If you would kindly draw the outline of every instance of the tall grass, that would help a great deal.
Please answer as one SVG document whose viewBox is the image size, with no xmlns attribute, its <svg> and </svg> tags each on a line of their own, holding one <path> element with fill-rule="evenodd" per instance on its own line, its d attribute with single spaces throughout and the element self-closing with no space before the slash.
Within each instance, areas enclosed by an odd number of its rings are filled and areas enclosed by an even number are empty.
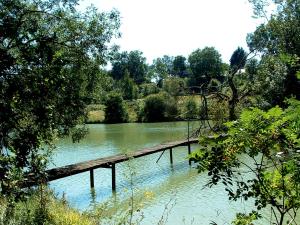
<svg viewBox="0 0 300 225">
<path fill-rule="evenodd" d="M 52 192 L 48 191 L 34 191 L 29 197 L 22 199 L 24 200 L 11 205 L 8 200 L 3 197 L 0 197 L 0 225 L 96 225 L 92 218 L 72 208 L 68 205 L 64 199 L 59 199 L 54 196 Z"/>
</svg>

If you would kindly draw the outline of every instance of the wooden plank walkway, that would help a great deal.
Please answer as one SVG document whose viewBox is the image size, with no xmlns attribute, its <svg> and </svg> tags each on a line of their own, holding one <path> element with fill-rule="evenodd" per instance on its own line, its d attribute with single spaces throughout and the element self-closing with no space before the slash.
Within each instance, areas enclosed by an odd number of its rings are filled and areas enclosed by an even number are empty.
<svg viewBox="0 0 300 225">
<path fill-rule="evenodd" d="M 137 158 L 151 154 L 159 152 L 163 152 L 163 154 L 165 150 L 170 150 L 170 162 L 173 163 L 173 159 L 172 152 L 173 148 L 181 146 L 188 146 L 188 152 L 190 155 L 191 151 L 190 145 L 198 142 L 198 138 L 194 138 L 187 140 L 176 141 L 158 145 L 142 149 L 126 154 L 121 154 L 82 162 L 68 165 L 47 170 L 46 172 L 47 176 L 47 181 L 51 181 L 59 179 L 80 173 L 90 171 L 90 185 L 93 189 L 94 185 L 94 175 L 93 170 L 99 168 L 108 168 L 112 169 L 112 190 L 115 191 L 116 189 L 116 175 L 115 164 L 127 161 L 130 159 Z"/>
</svg>

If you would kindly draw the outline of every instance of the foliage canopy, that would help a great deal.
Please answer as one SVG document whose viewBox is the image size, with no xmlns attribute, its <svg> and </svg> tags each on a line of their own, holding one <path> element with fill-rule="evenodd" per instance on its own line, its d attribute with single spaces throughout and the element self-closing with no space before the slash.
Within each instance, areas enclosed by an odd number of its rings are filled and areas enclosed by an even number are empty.
<svg viewBox="0 0 300 225">
<path fill-rule="evenodd" d="M 118 30 L 119 26 L 119 14 L 116 10 L 108 13 L 99 13 L 93 6 L 84 12 L 77 12 L 75 7 L 78 1 L 52 0 L 27 1 L 23 0 L 2 0 L 0 4 L 0 122 L 0 193 L 9 195 L 18 192 L 23 175 L 28 173 L 32 173 L 39 178 L 42 167 L 44 169 L 46 159 L 43 154 L 53 147 L 53 141 L 56 137 L 72 134 L 74 139 L 78 139 L 81 135 L 76 126 L 84 121 L 85 105 L 87 101 L 87 90 L 91 90 L 90 82 L 92 77 L 99 69 L 99 65 L 104 64 L 110 51 L 107 44 L 113 36 L 119 36 Z"/>
<path fill-rule="evenodd" d="M 247 40 L 250 50 L 257 50 L 265 54 L 278 57 L 286 64 L 288 70 L 284 84 L 284 95 L 289 96 L 293 95 L 300 99 L 300 85 L 297 79 L 297 73 L 300 69 L 300 28 L 300 2 L 297 0 L 249 0 L 253 5 L 255 16 L 263 18 L 267 21 L 259 26 L 254 33 L 248 35 Z M 277 9 L 268 17 L 267 7 L 272 3 Z"/>
<path fill-rule="evenodd" d="M 222 75 L 223 71 L 223 67 L 222 63 L 221 56 L 217 50 L 213 47 L 206 47 L 203 49 L 198 49 L 191 53 L 188 59 L 192 73 L 193 73 L 194 85 L 199 86 L 203 83 L 208 83 L 211 79 L 212 78 L 218 78 Z"/>
<path fill-rule="evenodd" d="M 146 58 L 144 57 L 142 52 L 135 50 L 137 51 L 124 52 L 115 54 L 115 55 L 112 61 L 112 67 L 111 74 L 114 79 L 119 80 L 125 77 L 126 72 L 127 70 L 131 78 L 138 84 L 142 83 L 146 80 L 147 68 L 146 62 Z"/>
</svg>

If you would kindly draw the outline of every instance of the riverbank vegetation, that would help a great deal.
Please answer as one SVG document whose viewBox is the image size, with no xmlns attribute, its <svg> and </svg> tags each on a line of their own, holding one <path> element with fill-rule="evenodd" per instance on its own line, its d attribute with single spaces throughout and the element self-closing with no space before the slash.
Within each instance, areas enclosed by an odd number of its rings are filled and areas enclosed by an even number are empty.
<svg viewBox="0 0 300 225">
<path fill-rule="evenodd" d="M 276 10 L 268 14 L 268 0 L 248 0 L 253 6 L 255 16 L 266 20 L 247 39 L 249 51 L 237 46 L 229 62 L 223 62 L 218 50 L 210 46 L 194 50 L 188 57 L 165 55 L 154 60 L 149 66 L 142 52 L 136 50 L 120 52 L 117 47 L 110 44 L 112 39 L 119 36 L 120 16 L 118 10 L 102 13 L 92 6 L 82 13 L 76 10 L 77 1 L 51 0 L 30 1 L 18 0 L 2 0 L 0 4 L 0 109 L 0 194 L 2 224 L 93 224 L 90 215 L 84 215 L 68 207 L 63 200 L 59 200 L 44 191 L 42 185 L 34 195 L 26 184 L 29 175 L 41 185 L 47 178 L 45 172 L 57 138 L 72 136 L 74 141 L 80 140 L 86 132 L 85 122 L 101 122 L 112 123 L 169 121 L 189 119 L 214 120 L 213 139 L 199 138 L 205 145 L 190 157 L 198 163 L 199 172 L 207 171 L 211 179 L 208 187 L 222 182 L 231 200 L 254 198 L 256 208 L 249 214 L 238 214 L 233 224 L 250 224 L 259 217 L 262 208 L 270 207 L 272 212 L 271 224 L 300 224 L 296 220 L 300 205 L 300 152 L 300 125 L 299 121 L 300 77 L 300 4 L 298 0 L 271 1 Z M 245 155 L 254 162 L 250 165 L 240 160 L 239 155 Z M 254 179 L 243 180 L 243 173 L 253 173 Z M 110 70 L 104 68 L 109 61 L 112 66 Z M 133 224 L 130 219 L 123 223 Z"/>
<path fill-rule="evenodd" d="M 254 33 L 248 36 L 248 43 L 251 51 L 257 51 L 262 53 L 261 62 L 251 61 L 246 68 L 247 78 L 251 83 L 251 87 L 246 87 L 246 94 L 250 95 L 255 107 L 247 108 L 243 107 L 240 117 L 236 120 L 238 114 L 235 110 L 236 104 L 244 94 L 238 89 L 246 84 L 235 80 L 236 72 L 244 66 L 247 60 L 246 53 L 239 49 L 234 52 L 230 61 L 231 72 L 228 78 L 231 95 L 228 102 L 229 110 L 229 122 L 225 123 L 225 130 L 209 139 L 203 137 L 199 140 L 203 145 L 199 151 L 193 153 L 192 159 L 198 162 L 198 172 L 208 171 L 209 180 L 208 186 L 212 186 L 222 182 L 230 199 L 236 201 L 253 199 L 255 203 L 253 209 L 249 214 L 239 213 L 233 224 L 252 224 L 262 216 L 261 210 L 267 207 L 271 209 L 269 221 L 273 224 L 299 224 L 300 190 L 300 151 L 300 109 L 299 99 L 300 95 L 299 72 L 300 67 L 299 60 L 299 37 L 300 26 L 299 21 L 300 6 L 299 1 L 274 1 L 277 11 L 267 18 L 267 11 L 268 1 L 252 1 L 256 16 L 265 18 L 266 22 L 260 25 Z M 252 174 L 252 178 L 245 180 L 244 173 Z M 298 38 L 291 36 L 291 32 L 297 34 Z"/>
</svg>

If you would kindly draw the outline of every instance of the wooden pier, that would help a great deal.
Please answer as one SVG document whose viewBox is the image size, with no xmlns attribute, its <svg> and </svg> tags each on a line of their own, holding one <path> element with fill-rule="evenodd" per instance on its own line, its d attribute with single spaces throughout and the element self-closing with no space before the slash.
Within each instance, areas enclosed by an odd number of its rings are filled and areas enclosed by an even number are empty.
<svg viewBox="0 0 300 225">
<path fill-rule="evenodd" d="M 173 164 L 173 149 L 180 146 L 188 146 L 188 154 L 192 153 L 191 152 L 191 144 L 198 143 L 198 138 L 193 138 L 193 139 L 177 141 L 166 143 L 151 147 L 138 150 L 134 152 L 131 152 L 127 154 L 120 154 L 112 156 L 82 162 L 68 165 L 61 167 L 50 169 L 46 171 L 47 177 L 47 181 L 51 181 L 66 177 L 84 172 L 90 171 L 90 185 L 92 189 L 94 186 L 94 170 L 98 168 L 110 168 L 112 171 L 112 191 L 116 191 L 116 170 L 115 165 L 119 163 L 151 154 L 157 153 L 158 152 L 162 152 L 157 162 L 166 150 L 169 150 L 170 158 L 170 163 Z M 189 159 L 189 163 L 191 166 L 191 162 Z"/>
</svg>

